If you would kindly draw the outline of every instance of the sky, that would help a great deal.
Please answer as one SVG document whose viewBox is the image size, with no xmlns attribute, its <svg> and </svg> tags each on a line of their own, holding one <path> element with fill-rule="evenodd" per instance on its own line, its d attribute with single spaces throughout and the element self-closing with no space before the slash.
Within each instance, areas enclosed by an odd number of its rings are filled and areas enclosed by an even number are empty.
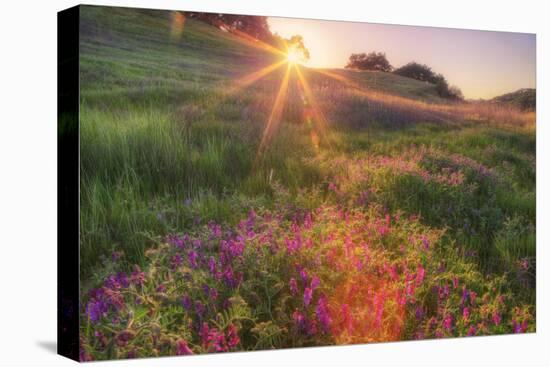
<svg viewBox="0 0 550 367">
<path fill-rule="evenodd" d="M 436 72 L 443 74 L 451 85 L 456 85 L 461 89 L 466 98 L 473 99 L 482 98 L 486 99 L 522 88 L 535 88 L 536 80 L 536 39 L 534 34 L 407 26 L 335 21 L 331 21 L 269 17 L 268 21 L 271 31 L 287 38 L 295 34 L 303 35 L 305 46 L 310 50 L 310 59 L 305 65 L 313 67 L 340 68 L 345 66 L 350 54 L 371 51 L 384 52 L 392 65 L 397 68 L 411 61 L 427 64 Z"/>
</svg>

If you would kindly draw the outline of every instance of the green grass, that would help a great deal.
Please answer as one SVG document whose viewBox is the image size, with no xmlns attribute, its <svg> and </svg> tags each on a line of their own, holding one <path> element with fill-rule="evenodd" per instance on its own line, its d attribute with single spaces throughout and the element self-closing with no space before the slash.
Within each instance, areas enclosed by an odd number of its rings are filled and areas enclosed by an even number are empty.
<svg viewBox="0 0 550 367">
<path fill-rule="evenodd" d="M 356 197 L 367 188 L 374 187 L 377 192 L 370 200 L 392 212 L 419 215 L 424 226 L 446 230 L 445 239 L 462 252 L 475 251 L 480 269 L 487 273 L 501 273 L 521 259 L 535 257 L 535 133 L 533 128 L 500 126 L 461 119 L 442 122 L 438 116 L 373 100 L 326 76 L 303 68 L 329 124 L 318 149 L 309 137 L 315 127 L 304 122 L 297 76 L 291 76 L 281 124 L 261 159 L 257 159 L 258 148 L 284 70 L 277 70 L 255 83 L 232 94 L 226 94 L 234 80 L 274 62 L 274 56 L 213 27 L 188 19 L 180 38 L 172 36 L 168 12 L 161 12 L 84 6 L 81 15 L 81 271 L 85 283 L 102 267 L 102 259 L 115 250 L 124 250 L 128 264 L 144 263 L 143 252 L 162 236 L 187 230 L 212 220 L 234 226 L 252 208 L 276 209 L 279 204 L 312 209 L 322 204 L 354 205 Z M 389 171 L 359 163 L 365 157 L 395 156 L 431 148 L 435 153 L 417 163 L 432 175 L 444 175 L 453 155 L 468 158 L 493 171 L 494 179 L 488 180 L 467 165 L 458 167 L 465 176 L 465 183 L 455 186 L 424 180 L 415 174 Z M 391 94 L 419 102 L 443 103 L 432 86 L 392 74 L 332 70 L 370 91 Z M 336 180 L 346 186 L 336 197 L 327 189 L 328 183 Z M 352 183 L 350 170 L 364 170 L 364 174 Z M 274 199 L 281 191 L 286 193 L 284 204 Z"/>
</svg>

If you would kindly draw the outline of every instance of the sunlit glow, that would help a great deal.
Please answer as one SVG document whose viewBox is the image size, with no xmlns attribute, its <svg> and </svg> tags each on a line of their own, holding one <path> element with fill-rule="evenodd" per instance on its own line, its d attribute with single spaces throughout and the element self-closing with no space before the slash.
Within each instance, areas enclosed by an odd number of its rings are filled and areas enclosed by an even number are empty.
<svg viewBox="0 0 550 367">
<path fill-rule="evenodd" d="M 331 330 L 337 344 L 350 344 L 389 341 L 395 341 L 401 339 L 405 317 L 405 305 L 402 301 L 403 297 L 398 284 L 381 278 L 359 274 L 350 277 L 347 281 L 343 282 L 336 287 L 330 300 Z"/>
<path fill-rule="evenodd" d="M 275 100 L 267 123 L 263 133 L 258 152 L 256 160 L 260 157 L 279 125 L 282 112 L 288 89 L 289 79 L 291 67 L 291 64 L 288 64 L 286 71 L 282 80 Z"/>
<path fill-rule="evenodd" d="M 304 61 L 303 54 L 303 52 L 296 48 L 291 46 L 288 50 L 287 53 L 286 58 L 288 63 L 293 64 L 299 63 Z"/>
<path fill-rule="evenodd" d="M 171 13 L 171 33 L 170 35 L 172 40 L 176 41 L 180 39 L 182 37 L 186 19 L 185 15 L 181 12 L 175 11 Z"/>
<path fill-rule="evenodd" d="M 269 44 L 251 36 L 246 33 L 241 31 L 237 29 L 233 29 L 223 22 L 219 20 L 214 21 L 216 26 L 221 29 L 230 30 L 232 34 L 237 36 L 237 40 L 238 40 L 246 44 L 269 52 L 276 55 L 283 56 L 286 54 L 279 49 Z"/>
<path fill-rule="evenodd" d="M 309 83 L 301 71 L 299 66 L 295 64 L 295 69 L 299 80 L 304 92 L 306 99 L 311 107 L 311 112 L 313 115 L 313 119 L 314 125 L 316 132 L 316 138 L 312 140 L 313 145 L 319 147 L 319 139 L 324 139 L 326 143 L 330 146 L 331 144 L 331 139 L 329 139 L 327 126 L 328 124 L 326 119 L 318 102 L 311 89 Z"/>
<path fill-rule="evenodd" d="M 285 64 L 285 59 L 278 62 L 270 65 L 263 68 L 238 79 L 235 83 L 235 88 L 242 88 L 250 85 L 261 79 Z"/>
</svg>

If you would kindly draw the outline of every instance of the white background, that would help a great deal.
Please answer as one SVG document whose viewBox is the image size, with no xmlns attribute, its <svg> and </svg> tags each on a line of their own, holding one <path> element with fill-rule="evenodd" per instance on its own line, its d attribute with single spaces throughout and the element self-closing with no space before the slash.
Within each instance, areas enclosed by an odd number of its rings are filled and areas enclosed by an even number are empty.
<svg viewBox="0 0 550 367">
<path fill-rule="evenodd" d="M 0 236 L 0 366 L 26 365 L 30 366 L 69 365 L 74 363 L 55 354 L 56 336 L 56 12 L 78 3 L 74 1 L 40 1 L 6 0 L 0 14 Z M 176 366 L 224 366 L 373 365 L 393 365 L 397 364 L 430 366 L 495 365 L 509 366 L 546 365 L 550 362 L 549 288 L 548 251 L 545 247 L 550 239 L 549 167 L 550 138 L 547 125 L 549 113 L 548 100 L 550 57 L 548 14 L 544 1 L 491 1 L 471 0 L 449 1 L 390 0 L 376 1 L 359 0 L 318 1 L 278 0 L 269 2 L 254 0 L 209 0 L 177 1 L 155 0 L 91 1 L 95 4 L 117 5 L 325 19 L 527 32 L 537 33 L 537 179 L 537 333 L 529 335 L 467 338 L 461 339 L 260 352 L 176 358 L 148 359 L 101 363 L 106 366 Z"/>
</svg>

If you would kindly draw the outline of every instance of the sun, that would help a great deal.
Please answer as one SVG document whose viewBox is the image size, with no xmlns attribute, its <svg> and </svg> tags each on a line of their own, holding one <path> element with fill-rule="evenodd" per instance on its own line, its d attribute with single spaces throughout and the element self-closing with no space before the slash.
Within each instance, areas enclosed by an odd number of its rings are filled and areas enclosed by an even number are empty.
<svg viewBox="0 0 550 367">
<path fill-rule="evenodd" d="M 295 47 L 289 47 L 287 51 L 287 53 L 286 58 L 288 63 L 293 64 L 299 63 L 303 61 L 304 57 L 303 55 L 303 51 L 302 51 Z"/>
</svg>

